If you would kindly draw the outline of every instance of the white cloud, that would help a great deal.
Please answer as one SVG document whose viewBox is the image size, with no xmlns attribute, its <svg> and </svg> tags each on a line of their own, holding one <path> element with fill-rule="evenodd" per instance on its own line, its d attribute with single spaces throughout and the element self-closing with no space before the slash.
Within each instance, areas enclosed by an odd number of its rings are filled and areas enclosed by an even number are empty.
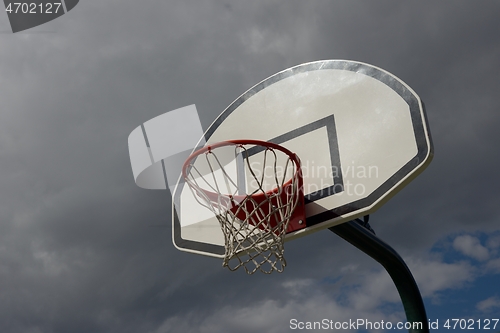
<svg viewBox="0 0 500 333">
<path fill-rule="evenodd" d="M 489 257 L 489 252 L 486 247 L 482 246 L 478 238 L 468 235 L 458 236 L 453 242 L 454 249 L 460 252 L 465 255 L 475 259 L 479 261 L 486 261 Z"/>
<path fill-rule="evenodd" d="M 282 283 L 282 287 L 289 293 L 284 300 L 267 299 L 239 307 L 227 305 L 207 313 L 190 313 L 174 316 L 166 320 L 155 330 L 149 333 L 164 333 L 174 331 L 211 333 L 237 331 L 241 333 L 250 332 L 281 332 L 290 330 L 290 320 L 294 318 L 300 321 L 320 321 L 324 318 L 335 321 L 344 321 L 362 319 L 373 321 L 389 321 L 393 323 L 404 320 L 404 312 L 384 312 L 382 305 L 389 303 L 400 304 L 401 301 L 393 282 L 385 270 L 366 271 L 350 268 L 338 286 L 342 283 L 340 289 L 332 288 L 332 293 L 324 293 L 320 281 L 313 279 L 291 279 Z M 468 262 L 449 263 L 410 258 L 407 260 L 421 291 L 423 296 L 434 297 L 437 293 L 446 289 L 461 287 L 464 283 L 473 280 L 475 269 Z"/>
<path fill-rule="evenodd" d="M 291 300 L 283 304 L 274 300 L 267 299 L 261 302 L 257 302 L 245 307 L 236 308 L 229 306 L 222 307 L 201 320 L 192 319 L 198 317 L 192 313 L 182 317 L 176 316 L 168 319 L 157 329 L 150 333 L 164 333 L 176 331 L 209 333 L 230 332 L 263 332 L 276 333 L 290 330 L 290 320 L 295 319 L 302 322 L 311 321 L 321 321 L 325 319 L 342 322 L 351 320 L 362 319 L 377 322 L 381 320 L 395 322 L 403 320 L 402 314 L 385 314 L 376 309 L 361 311 L 340 304 L 335 300 L 327 295 L 317 295 L 303 301 Z"/>
<path fill-rule="evenodd" d="M 369 311 L 376 308 L 381 302 L 399 302 L 399 296 L 393 282 L 388 274 L 385 270 L 381 270 L 375 273 L 366 275 L 362 282 L 361 287 L 357 289 L 351 294 L 348 297 L 349 303 L 358 311 L 362 310 Z"/>
<path fill-rule="evenodd" d="M 494 309 L 495 308 L 500 308 L 500 299 L 497 297 L 491 297 L 477 303 L 476 306 L 477 309 L 482 312 L 488 312 Z"/>
<path fill-rule="evenodd" d="M 283 287 L 284 287 L 287 289 L 293 289 L 307 287 L 311 285 L 314 281 L 313 279 L 295 279 L 293 280 L 288 280 L 282 283 Z"/>
<path fill-rule="evenodd" d="M 466 262 L 452 263 L 446 263 L 433 260 L 429 261 L 421 259 L 407 258 L 406 261 L 417 283 L 423 297 L 436 297 L 440 291 L 448 289 L 460 288 L 466 282 L 471 282 L 474 278 L 475 268 Z M 385 270 L 380 270 L 378 272 L 366 275 L 360 284 L 362 286 L 348 296 L 350 304 L 357 310 L 365 310 L 374 309 L 383 302 L 400 302 L 399 296 L 392 280 Z"/>
<path fill-rule="evenodd" d="M 304 290 L 314 284 L 314 280 L 312 279 L 295 279 L 291 280 L 288 280 L 282 283 L 282 286 L 292 295 L 296 296 L 301 294 L 304 293 Z"/>
<path fill-rule="evenodd" d="M 407 262 L 413 274 L 421 292 L 424 297 L 433 297 L 438 292 L 443 290 L 457 288 L 461 286 L 466 282 L 473 281 L 475 268 L 466 262 L 447 263 L 436 261 L 426 261 L 419 259 L 415 259 L 409 258 Z"/>
<path fill-rule="evenodd" d="M 486 265 L 487 269 L 497 273 L 500 273 L 500 258 L 496 258 L 498 259 L 490 260 Z"/>
</svg>

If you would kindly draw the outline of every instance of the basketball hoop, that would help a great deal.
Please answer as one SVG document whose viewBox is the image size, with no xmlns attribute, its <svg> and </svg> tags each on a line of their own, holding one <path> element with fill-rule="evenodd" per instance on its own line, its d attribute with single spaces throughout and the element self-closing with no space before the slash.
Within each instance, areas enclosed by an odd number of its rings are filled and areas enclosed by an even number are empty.
<svg viewBox="0 0 500 333">
<path fill-rule="evenodd" d="M 268 274 L 274 271 L 282 272 L 286 264 L 283 254 L 284 250 L 284 239 L 287 232 L 302 229 L 305 225 L 305 218 L 303 184 L 300 161 L 297 155 L 283 147 L 273 143 L 255 140 L 229 140 L 204 147 L 191 154 L 183 165 L 182 175 L 198 203 L 207 208 L 217 217 L 224 236 L 225 250 L 223 266 L 233 271 L 243 266 L 248 274 L 252 274 L 259 270 Z"/>
</svg>

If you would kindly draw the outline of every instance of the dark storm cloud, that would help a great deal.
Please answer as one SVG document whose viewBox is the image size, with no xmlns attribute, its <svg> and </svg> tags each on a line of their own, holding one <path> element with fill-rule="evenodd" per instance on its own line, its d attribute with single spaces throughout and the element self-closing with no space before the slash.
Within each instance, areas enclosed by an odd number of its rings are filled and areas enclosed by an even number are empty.
<svg viewBox="0 0 500 333">
<path fill-rule="evenodd" d="M 272 299 L 268 309 L 288 309 L 279 315 L 285 319 L 292 311 L 288 286 L 309 279 L 363 279 L 360 268 L 377 266 L 328 231 L 286 244 L 289 263 L 285 275 L 248 277 L 223 271 L 219 261 L 179 252 L 171 245 L 170 218 L 170 198 L 167 192 L 145 191 L 135 186 L 128 158 L 127 135 L 141 123 L 169 110 L 196 103 L 205 128 L 231 102 L 252 85 L 282 69 L 305 62 L 328 58 L 360 60 L 384 68 L 406 81 L 425 100 L 436 149 L 436 158 L 426 172 L 372 217 L 377 232 L 404 252 L 423 251 L 446 233 L 461 228 L 492 230 L 497 224 L 498 179 L 496 175 L 498 131 L 496 60 L 499 56 L 497 2 L 484 0 L 480 6 L 468 1 L 421 2 L 375 1 L 324 2 L 276 1 L 187 4 L 109 1 L 80 3 L 72 12 L 42 28 L 57 31 L 52 34 L 1 35 L 0 98 L 0 209 L 0 277 L 3 282 L 1 321 L 2 332 L 162 332 L 175 323 L 200 332 L 198 325 L 210 325 L 217 332 L 218 309 L 253 307 L 261 300 Z M 468 267 L 451 267 L 461 279 L 457 282 L 468 280 Z M 320 291 L 338 291 L 341 285 L 324 282 Z M 349 312 L 332 303 L 329 309 Z"/>
</svg>

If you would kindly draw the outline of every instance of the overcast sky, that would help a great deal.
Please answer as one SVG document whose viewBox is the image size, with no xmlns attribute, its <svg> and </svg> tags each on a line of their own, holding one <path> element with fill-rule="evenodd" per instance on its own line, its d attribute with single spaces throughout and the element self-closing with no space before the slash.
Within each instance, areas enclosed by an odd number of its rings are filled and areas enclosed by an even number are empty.
<svg viewBox="0 0 500 333">
<path fill-rule="evenodd" d="M 222 268 L 220 260 L 177 251 L 171 243 L 170 198 L 168 191 L 148 191 L 134 185 L 127 146 L 128 133 L 144 122 L 167 111 L 195 103 L 205 129 L 228 104 L 249 88 L 277 71 L 306 62 L 327 59 L 351 59 L 380 67 L 403 79 L 425 102 L 435 148 L 435 158 L 427 170 L 370 218 L 377 235 L 395 248 L 407 262 L 421 290 L 430 320 L 453 318 L 497 318 L 500 311 L 500 239 L 499 114 L 500 5 L 499 1 L 404 1 L 390 0 L 358 1 L 176 1 L 83 0 L 69 13 L 51 22 L 13 35 L 6 15 L 0 15 L 0 331 L 16 333 L 241 332 L 290 332 L 289 320 L 345 320 L 361 318 L 398 321 L 406 317 L 390 276 L 375 262 L 328 230 L 286 244 L 287 269 L 281 274 L 247 276 L 243 271 L 232 273 Z"/>
</svg>

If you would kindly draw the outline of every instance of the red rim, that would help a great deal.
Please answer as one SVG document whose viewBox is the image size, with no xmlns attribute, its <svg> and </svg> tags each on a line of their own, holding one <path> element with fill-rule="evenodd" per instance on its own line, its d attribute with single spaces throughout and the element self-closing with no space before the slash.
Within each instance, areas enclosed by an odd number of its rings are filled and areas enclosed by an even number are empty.
<svg viewBox="0 0 500 333">
<path fill-rule="evenodd" d="M 300 170 L 300 160 L 297 155 L 284 147 L 274 143 L 263 141 L 257 140 L 253 140 L 239 139 L 237 140 L 229 140 L 220 142 L 205 146 L 194 152 L 187 158 L 183 166 L 182 171 L 183 177 L 187 179 L 187 174 L 186 172 L 191 160 L 200 155 L 204 153 L 220 147 L 234 145 L 239 145 L 252 144 L 258 146 L 262 146 L 271 148 L 279 150 L 288 155 L 298 167 Z"/>
<path fill-rule="evenodd" d="M 270 148 L 278 150 L 288 155 L 293 162 L 296 166 L 296 171 L 294 175 L 287 181 L 283 185 L 283 187 L 289 185 L 294 177 L 298 177 L 298 184 L 299 192 L 301 192 L 302 186 L 302 180 L 301 163 L 299 157 L 294 153 L 284 147 L 274 143 L 259 140 L 243 139 L 236 140 L 229 140 L 216 143 L 206 146 L 192 153 L 186 160 L 183 166 L 182 170 L 182 174 L 183 178 L 187 181 L 187 170 L 189 166 L 191 161 L 198 156 L 202 154 L 210 151 L 216 148 L 233 145 L 250 145 L 261 146 Z M 199 189 L 208 194 L 218 195 L 214 192 L 212 192 L 201 188 Z M 277 192 L 279 188 L 276 188 L 265 192 L 270 194 Z M 258 193 L 251 196 L 259 196 L 264 195 L 263 193 Z"/>
</svg>

